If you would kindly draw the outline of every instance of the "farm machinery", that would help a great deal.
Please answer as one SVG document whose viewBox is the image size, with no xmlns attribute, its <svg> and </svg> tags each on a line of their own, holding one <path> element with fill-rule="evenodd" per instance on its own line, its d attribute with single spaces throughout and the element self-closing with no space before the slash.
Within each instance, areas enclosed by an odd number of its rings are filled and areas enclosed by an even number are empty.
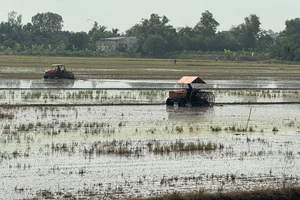
<svg viewBox="0 0 300 200">
<path fill-rule="evenodd" d="M 44 76 L 45 79 L 52 79 L 56 78 L 67 79 L 73 79 L 75 78 L 73 73 L 66 70 L 65 65 L 61 64 L 52 64 L 52 68 L 53 67 L 57 69 L 50 69 L 45 71 Z"/>
<path fill-rule="evenodd" d="M 186 106 L 213 106 L 213 105 L 215 101 L 215 97 L 213 93 L 209 92 L 201 91 L 201 90 L 197 88 L 193 88 L 192 85 L 195 86 L 198 84 L 206 84 L 203 80 L 198 77 L 194 76 L 183 76 L 182 78 L 176 81 L 176 83 L 181 84 L 187 84 L 189 87 L 186 89 L 177 90 L 173 90 L 169 91 L 169 96 L 166 101 L 166 105 L 169 106 L 174 106 L 174 104 L 179 104 L 177 105 L 181 107 Z"/>
</svg>

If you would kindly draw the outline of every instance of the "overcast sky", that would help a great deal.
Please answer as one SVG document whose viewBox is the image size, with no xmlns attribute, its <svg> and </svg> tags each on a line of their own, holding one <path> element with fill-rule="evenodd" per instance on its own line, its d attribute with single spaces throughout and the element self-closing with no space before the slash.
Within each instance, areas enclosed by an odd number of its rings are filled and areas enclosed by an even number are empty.
<svg viewBox="0 0 300 200">
<path fill-rule="evenodd" d="M 161 16 L 165 15 L 170 20 L 169 24 L 176 28 L 188 26 L 193 28 L 199 21 L 202 13 L 206 10 L 211 12 L 220 25 L 218 31 L 227 30 L 234 26 L 244 23 L 244 18 L 252 14 L 256 14 L 260 19 L 262 29 L 267 30 L 271 29 L 276 32 L 281 31 L 285 29 L 285 21 L 300 17 L 300 0 L 8 0 L 0 0 L 0 22 L 7 22 L 7 14 L 12 11 L 22 15 L 22 23 L 25 24 L 31 22 L 31 18 L 38 13 L 52 12 L 62 16 L 64 23 L 64 30 L 76 32 L 83 31 L 87 32 L 91 29 L 95 20 L 100 25 L 105 26 L 110 30 L 113 28 L 119 28 L 120 32 L 124 32 L 135 24 L 140 23 L 143 18 L 149 19 L 152 12 Z"/>
</svg>

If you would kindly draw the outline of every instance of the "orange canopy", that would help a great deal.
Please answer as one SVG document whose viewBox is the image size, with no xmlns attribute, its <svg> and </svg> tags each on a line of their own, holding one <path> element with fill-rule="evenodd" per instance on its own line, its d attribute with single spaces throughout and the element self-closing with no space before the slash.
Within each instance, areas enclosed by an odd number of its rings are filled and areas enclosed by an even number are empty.
<svg viewBox="0 0 300 200">
<path fill-rule="evenodd" d="M 206 84 L 204 81 L 197 76 L 183 76 L 182 78 L 176 81 L 176 83 L 183 83 L 187 84 L 194 83 Z"/>
</svg>

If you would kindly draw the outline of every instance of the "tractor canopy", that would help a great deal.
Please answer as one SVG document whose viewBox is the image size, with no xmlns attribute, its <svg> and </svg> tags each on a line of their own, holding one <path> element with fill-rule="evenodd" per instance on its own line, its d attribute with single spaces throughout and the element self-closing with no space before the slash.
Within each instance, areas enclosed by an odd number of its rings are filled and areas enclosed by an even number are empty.
<svg viewBox="0 0 300 200">
<path fill-rule="evenodd" d="M 197 76 L 183 76 L 182 78 L 176 81 L 176 83 L 181 83 L 188 84 L 195 83 L 202 84 L 206 84 L 202 79 Z"/>
<path fill-rule="evenodd" d="M 57 66 L 61 67 L 65 67 L 65 65 L 63 64 L 52 64 L 52 67 L 59 67 Z"/>
<path fill-rule="evenodd" d="M 179 106 L 211 106 L 213 105 L 215 101 L 215 97 L 213 93 L 209 92 L 201 91 L 202 90 L 196 88 L 192 88 L 192 91 L 188 91 L 187 89 L 175 90 L 173 90 L 169 91 L 169 96 L 166 101 L 166 105 L 169 106 L 173 106 L 177 104 Z M 182 84 L 206 84 L 202 79 L 197 76 L 183 76 L 182 78 L 176 81 L 177 83 Z"/>
</svg>

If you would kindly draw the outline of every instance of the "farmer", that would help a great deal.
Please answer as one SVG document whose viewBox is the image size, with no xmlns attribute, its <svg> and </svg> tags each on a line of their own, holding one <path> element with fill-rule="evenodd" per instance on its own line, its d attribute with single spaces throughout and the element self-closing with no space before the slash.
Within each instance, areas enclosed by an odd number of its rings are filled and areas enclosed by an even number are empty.
<svg viewBox="0 0 300 200">
<path fill-rule="evenodd" d="M 189 83 L 187 88 L 186 89 L 186 98 L 189 99 L 191 95 L 193 87 L 192 89 L 192 87 L 190 83 Z"/>
<path fill-rule="evenodd" d="M 57 66 L 57 68 L 56 73 L 59 74 L 61 70 L 60 66 Z"/>
</svg>

